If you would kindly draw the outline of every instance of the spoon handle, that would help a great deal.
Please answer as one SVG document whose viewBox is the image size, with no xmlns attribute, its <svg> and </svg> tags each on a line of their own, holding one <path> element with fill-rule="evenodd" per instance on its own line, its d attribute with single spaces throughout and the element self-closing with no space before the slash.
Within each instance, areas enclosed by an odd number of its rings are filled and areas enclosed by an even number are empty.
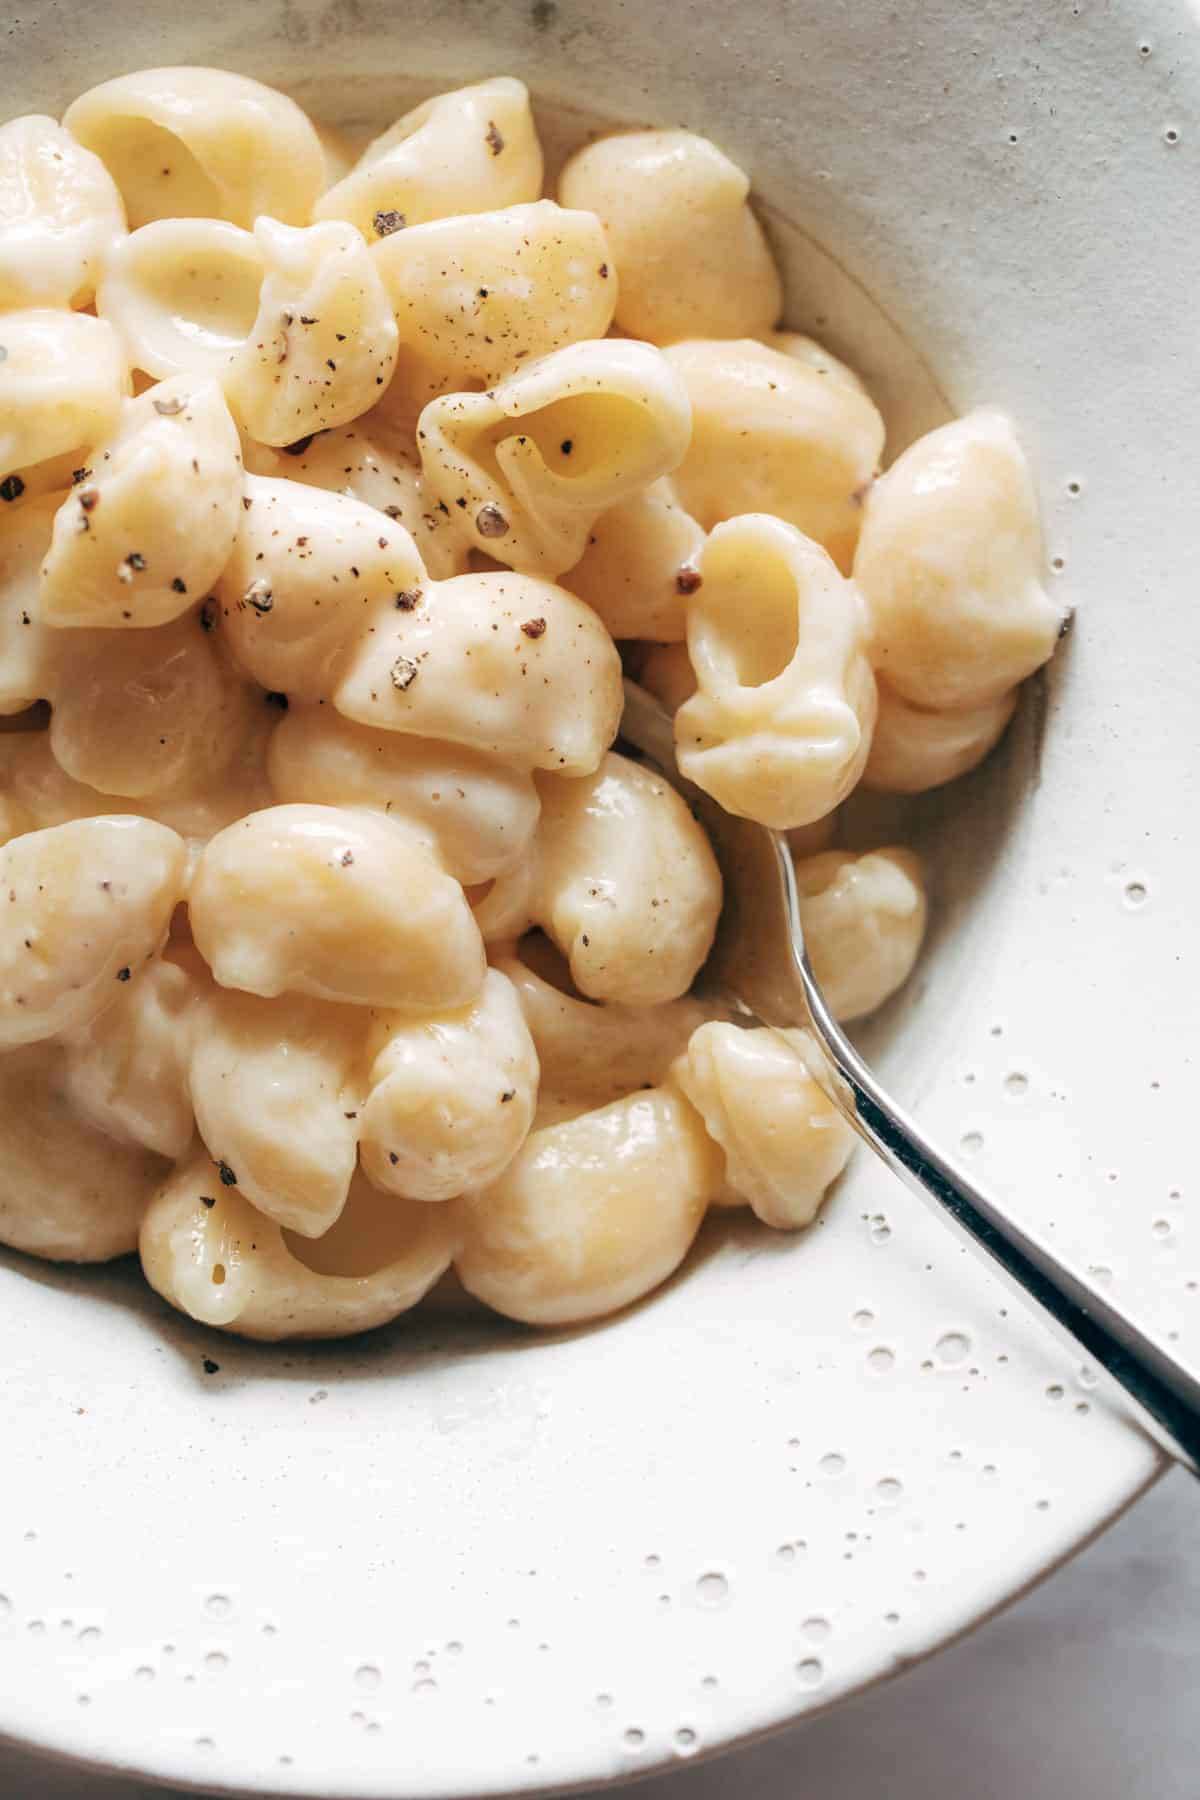
<svg viewBox="0 0 1200 1800">
<path fill-rule="evenodd" d="M 788 892 L 792 959 L 806 999 L 811 1027 L 836 1077 L 823 1086 L 859 1134 L 911 1188 L 934 1201 L 968 1237 L 981 1247 L 1134 1401 L 1146 1429 L 1168 1453 L 1195 1474 L 1200 1474 L 1200 1382 L 1174 1357 L 1150 1339 L 1122 1309 L 1066 1265 L 1046 1244 L 1014 1222 L 999 1205 L 928 1141 L 919 1127 L 882 1089 L 830 1013 L 804 951 L 793 865 L 785 848 L 778 852 L 780 872 Z"/>
</svg>

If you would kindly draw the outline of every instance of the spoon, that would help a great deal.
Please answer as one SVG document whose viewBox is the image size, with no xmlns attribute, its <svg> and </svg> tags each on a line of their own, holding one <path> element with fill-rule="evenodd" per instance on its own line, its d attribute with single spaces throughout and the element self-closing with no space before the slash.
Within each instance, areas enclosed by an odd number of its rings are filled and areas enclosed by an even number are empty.
<svg viewBox="0 0 1200 1800">
<path fill-rule="evenodd" d="M 859 1135 L 906 1184 L 939 1207 L 1091 1360 L 1103 1367 L 1134 1403 L 1135 1419 L 1159 1445 L 1194 1474 L 1200 1474 L 1200 1383 L 1176 1358 L 1150 1339 L 1123 1309 L 1066 1264 L 1046 1243 L 1015 1221 L 997 1198 L 988 1194 L 928 1140 L 917 1123 L 888 1096 L 832 1016 L 806 956 L 794 868 L 786 839 L 778 832 L 729 813 L 680 775 L 675 760 L 672 719 L 649 694 L 627 680 L 621 737 L 655 767 L 684 796 L 707 832 L 724 877 L 724 907 L 707 973 L 721 991 L 767 1027 L 807 1027 L 821 1053 L 809 1071 Z"/>
</svg>

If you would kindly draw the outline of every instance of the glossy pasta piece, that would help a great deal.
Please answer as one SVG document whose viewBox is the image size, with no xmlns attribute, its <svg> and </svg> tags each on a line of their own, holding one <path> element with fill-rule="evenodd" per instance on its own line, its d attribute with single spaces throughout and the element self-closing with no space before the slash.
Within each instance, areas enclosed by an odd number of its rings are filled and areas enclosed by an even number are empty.
<svg viewBox="0 0 1200 1800">
<path fill-rule="evenodd" d="M 812 1223 L 830 1185 L 844 1168 L 856 1140 L 855 1134 L 809 1072 L 804 1052 L 817 1053 L 807 1032 L 744 1028 L 714 1021 L 698 1028 L 671 1076 L 704 1120 L 706 1129 L 725 1154 L 727 1185 L 769 1226 L 790 1230 Z"/>
<path fill-rule="evenodd" d="M 544 777 L 539 783 L 543 807 L 536 840 L 536 870 L 530 912 L 566 956 L 575 986 L 588 997 L 629 1006 L 648 1006 L 676 999 L 688 990 L 711 946 L 721 905 L 722 885 L 716 861 L 703 831 L 677 791 L 656 772 L 611 752 L 592 776 L 572 780 Z"/>
<path fill-rule="evenodd" d="M 149 1202 L 167 1170 L 167 1164 L 150 1150 L 118 1141 L 93 1127 L 79 1112 L 65 1078 L 66 1052 L 60 1044 L 48 1042 L 6 1052 L 0 1059 L 0 1243 L 49 1260 L 86 1263 L 106 1261 L 136 1249 L 140 1222 Z"/>
<path fill-rule="evenodd" d="M 714 1012 L 710 1004 L 690 996 L 650 1006 L 601 1005 L 581 998 L 544 977 L 533 964 L 536 952 L 528 939 L 513 952 L 496 954 L 494 965 L 513 985 L 542 1068 L 540 1103 L 551 1098 L 565 1115 L 589 1110 L 644 1088 L 662 1085 L 675 1058 L 684 1052 L 692 1033 Z"/>
<path fill-rule="evenodd" d="M 356 225 L 369 242 L 410 226 L 455 215 L 492 211 L 539 199 L 542 181 L 542 154 L 532 119 L 527 88 L 518 80 L 502 77 L 429 98 L 370 144 L 354 168 L 319 199 L 313 211 L 317 219 L 345 219 Z"/>
<path fill-rule="evenodd" d="M 96 448 L 90 459 L 91 471 L 60 506 L 40 580 L 39 611 L 47 625 L 112 628 L 157 626 L 193 609 L 204 599 L 230 556 L 241 518 L 242 465 L 236 429 L 217 383 L 185 377 L 161 383 L 126 403 L 116 435 Z"/>
<path fill-rule="evenodd" d="M 616 505 L 594 522 L 581 560 L 563 578 L 563 584 L 594 608 L 614 638 L 676 643 L 686 636 L 687 599 L 700 587 L 699 562 L 706 536 L 700 526 L 679 504 L 670 481 L 666 477 Z"/>
<path fill-rule="evenodd" d="M 691 416 L 685 386 L 658 350 L 631 340 L 607 339 L 570 344 L 518 370 L 484 394 L 461 393 L 432 401 L 421 414 L 418 435 L 423 467 L 431 488 L 446 505 L 461 512 L 471 542 L 479 550 L 520 571 L 553 577 L 579 562 L 596 520 L 614 505 L 678 466 L 688 446 Z"/>
<path fill-rule="evenodd" d="M 222 1185 L 207 1154 L 199 1151 L 169 1176 L 146 1210 L 139 1244 L 145 1278 L 170 1304 L 204 1324 L 256 1340 L 345 1337 L 386 1324 L 415 1305 L 448 1269 L 458 1241 L 453 1209 L 425 1206 L 381 1194 L 360 1176 L 355 1178 L 338 1222 L 320 1238 L 306 1239 L 287 1231 L 257 1211 L 236 1187 Z"/>
<path fill-rule="evenodd" d="M 1008 418 L 985 409 L 933 431 L 904 452 L 871 494 L 854 573 L 873 620 L 873 661 L 891 689 L 916 706 L 936 709 L 977 707 L 998 699 L 1051 657 L 1064 617 L 1041 584 L 1042 542 L 1032 478 Z"/>
<path fill-rule="evenodd" d="M 282 94 L 247 77 L 224 70 L 184 66 L 142 70 L 104 82 L 76 99 L 63 117 L 67 130 L 104 162 L 121 193 L 131 229 L 159 219 L 206 218 L 248 227 L 263 213 L 290 223 L 306 224 L 325 180 L 324 160 L 317 134 L 302 110 Z"/>
<path fill-rule="evenodd" d="M 427 573 L 436 581 L 467 572 L 469 547 L 457 519 L 429 493 L 414 444 L 375 410 L 347 425 L 325 431 L 281 449 L 271 449 L 248 440 L 245 449 L 246 466 L 252 473 L 330 490 L 377 509 L 410 532 Z"/>
<path fill-rule="evenodd" d="M 607 232 L 621 282 L 616 321 L 630 336 L 665 345 L 689 337 L 738 338 L 759 335 L 776 323 L 783 303 L 780 277 L 761 228 L 748 203 L 749 177 L 708 139 L 683 130 L 650 130 L 618 134 L 590 144 L 570 158 L 560 177 L 559 195 L 564 205 L 595 212 Z"/>
<path fill-rule="evenodd" d="M 805 944 L 813 970 L 834 1016 L 846 1022 L 874 1012 L 909 978 L 920 950 L 927 919 L 925 883 L 921 860 L 911 850 L 893 847 L 861 855 L 833 850 L 795 862 Z"/>
<path fill-rule="evenodd" d="M 376 244 L 372 254 L 396 314 L 401 348 L 397 381 L 417 410 L 430 398 L 477 383 L 486 387 L 526 361 L 574 342 L 603 338 L 611 323 L 617 290 L 616 272 L 603 231 L 592 213 L 567 210 L 545 200 L 501 210 L 443 219 L 390 234 Z"/>
<path fill-rule="evenodd" d="M 195 942 L 220 984 L 269 998 L 287 992 L 417 1013 L 469 1004 L 479 991 L 485 968 L 482 942 L 461 888 L 434 860 L 421 836 L 400 823 L 348 808 L 298 804 L 268 808 L 216 834 L 203 852 L 191 887 L 189 909 Z"/>
<path fill-rule="evenodd" d="M 769 347 L 806 365 L 831 382 L 863 395 L 867 394 L 866 386 L 856 372 L 811 336 L 786 330 L 768 332 L 764 340 Z"/>
<path fill-rule="evenodd" d="M 90 303 L 107 254 L 125 231 L 125 216 L 119 193 L 103 164 L 47 115 L 28 115 L 0 125 L 0 312 L 22 308 L 78 308 Z"/>
<path fill-rule="evenodd" d="M 289 993 L 271 1000 L 230 989 L 214 988 L 207 995 L 194 1037 L 189 1066 L 189 1088 L 198 1131 L 214 1162 L 214 1179 L 235 1186 L 267 1218 L 306 1237 L 318 1237 L 334 1224 L 345 1204 L 356 1162 L 365 1019 L 360 1010 Z"/>
<path fill-rule="evenodd" d="M 360 726 L 323 707 L 291 708 L 275 728 L 268 755 L 268 772 L 277 801 L 368 807 L 420 829 L 449 873 L 465 885 L 489 881 L 523 857 L 531 845 L 541 803 L 528 773 L 464 746 Z"/>
<path fill-rule="evenodd" d="M 697 685 L 696 678 L 685 643 L 653 644 L 642 661 L 637 679 L 642 686 L 655 697 L 666 710 L 673 714 L 696 692 Z"/>
<path fill-rule="evenodd" d="M 0 1049 L 4 1050 L 85 1026 L 118 998 L 122 987 L 158 952 L 166 937 L 172 910 L 182 895 L 185 855 L 182 839 L 165 827 L 128 816 L 116 815 L 77 821 L 15 837 L 0 850 L 0 890 L 8 899 L 0 911 Z"/>
<path fill-rule="evenodd" d="M 117 998 L 97 1017 L 65 1039 L 66 1055 L 62 1078 L 63 1091 L 82 1118 L 117 1142 L 142 1147 L 173 1161 L 185 1155 L 195 1130 L 188 1084 L 188 1066 L 198 985 L 189 969 L 159 956 L 118 990 Z"/>
<path fill-rule="evenodd" d="M 23 734 L 15 750 L 10 750 L 3 774 L 10 798 L 22 818 L 22 830 L 40 829 L 77 819 L 121 812 L 159 821 L 177 831 L 187 844 L 190 860 L 214 833 L 246 814 L 270 804 L 272 798 L 263 767 L 266 729 L 273 724 L 264 704 L 261 719 L 250 718 L 224 770 L 190 769 L 180 785 L 136 800 L 104 792 L 67 774 L 54 756 L 48 730 Z"/>
<path fill-rule="evenodd" d="M 849 572 L 863 517 L 863 501 L 876 472 L 885 439 L 880 413 L 865 395 L 844 382 L 831 381 L 812 365 L 760 343 L 697 340 L 678 344 L 665 354 L 689 392 L 694 422 L 690 446 L 674 478 L 680 502 L 707 529 L 739 514 L 766 512 L 789 522 L 824 547 L 844 574 Z"/>
<path fill-rule="evenodd" d="M 253 333 L 267 264 L 255 235 L 227 222 L 211 219 L 170 218 L 142 227 L 114 246 L 97 292 L 97 311 L 118 335 L 130 365 L 160 380 L 179 375 L 223 380 L 231 360 Z"/>
<path fill-rule="evenodd" d="M 503 572 L 462 576 L 427 589 L 413 605 L 381 611 L 374 631 L 361 639 L 333 699 L 338 712 L 365 725 L 464 744 L 525 770 L 542 767 L 576 775 L 594 770 L 616 733 L 623 701 L 620 661 L 611 639 L 593 612 L 568 592 L 545 581 Z"/>
<path fill-rule="evenodd" d="M 44 694 L 47 683 L 47 634 L 39 610 L 39 571 L 49 543 L 58 501 L 57 496 L 33 497 L 15 506 L 0 505 L 0 715 L 19 714 Z"/>
<path fill-rule="evenodd" d="M 334 692 L 342 665 L 360 639 L 390 616 L 407 617 L 404 606 L 416 606 L 428 582 L 412 541 L 403 528 L 356 500 L 298 482 L 247 475 L 239 535 L 215 593 L 220 634 L 240 667 L 269 690 L 300 700 L 320 700 Z"/>
<path fill-rule="evenodd" d="M 877 705 L 874 679 L 866 655 L 866 615 L 856 587 L 841 577 L 825 552 L 794 528 L 768 515 L 749 515 L 720 525 L 711 533 L 700 563 L 704 584 L 689 601 L 688 650 L 699 688 L 675 713 L 675 739 L 680 770 L 728 810 L 778 829 L 807 825 L 835 809 L 859 779 L 869 750 Z"/>
<path fill-rule="evenodd" d="M 129 375 L 117 335 L 104 321 L 86 314 L 46 309 L 34 309 L 0 315 L 0 485 L 0 508 L 12 504 L 25 493 L 65 487 L 91 447 L 110 436 L 117 424 L 123 398 L 129 390 Z"/>
<path fill-rule="evenodd" d="M 863 786 L 880 792 L 915 794 L 946 784 L 978 766 L 1000 740 L 1017 706 L 1018 687 L 971 708 L 934 711 L 913 705 L 879 681 L 879 709 L 871 750 L 862 776 Z"/>
<path fill-rule="evenodd" d="M 532 1133 L 500 1179 L 459 1203 L 463 1241 L 454 1263 L 465 1288 L 498 1312 L 533 1325 L 573 1324 L 613 1312 L 650 1292 L 676 1270 L 690 1247 L 709 1201 L 722 1184 L 721 1158 L 689 1103 L 670 1087 L 649 1089 Z"/>
<path fill-rule="evenodd" d="M 117 632 L 81 630 L 56 633 L 46 692 L 53 705 L 49 741 L 55 757 L 70 776 L 104 793 L 137 799 L 166 794 L 202 777 L 213 783 L 230 763 L 251 727 L 253 701 L 246 687 L 219 657 L 211 636 L 195 615 L 152 628 Z"/>
<path fill-rule="evenodd" d="M 372 406 L 390 381 L 396 364 L 398 336 L 391 303 L 376 266 L 352 225 L 331 221 L 299 229 L 262 216 L 253 230 L 263 260 L 264 274 L 255 321 L 243 343 L 234 351 L 223 379 L 231 405 L 251 435 L 267 445 L 289 445 L 311 433 L 347 423 Z"/>
<path fill-rule="evenodd" d="M 372 1024 L 370 1087 L 361 1114 L 360 1155 L 367 1178 L 382 1191 L 428 1202 L 444 1201 L 498 1178 L 519 1150 L 533 1121 L 540 1064 L 516 994 L 506 976 L 490 968 L 478 997 L 469 1007 L 417 1019 L 387 1014 L 377 1015 Z"/>
</svg>

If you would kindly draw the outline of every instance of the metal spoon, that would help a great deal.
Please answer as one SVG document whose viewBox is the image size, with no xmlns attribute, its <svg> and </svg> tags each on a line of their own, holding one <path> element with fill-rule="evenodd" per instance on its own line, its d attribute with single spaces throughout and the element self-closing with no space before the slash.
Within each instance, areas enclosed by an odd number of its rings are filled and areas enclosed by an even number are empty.
<svg viewBox="0 0 1200 1800">
<path fill-rule="evenodd" d="M 672 720 L 644 690 L 627 680 L 621 736 L 684 795 L 706 829 L 725 878 L 724 909 L 708 972 L 721 991 L 770 1027 L 808 1027 L 824 1058 L 811 1072 L 858 1133 L 909 1186 L 933 1201 L 1045 1314 L 1116 1381 L 1134 1403 L 1137 1422 L 1178 1462 L 1200 1475 L 1200 1383 L 1176 1358 L 1150 1339 L 1121 1308 L 1068 1266 L 1042 1241 L 1014 1221 L 1003 1207 L 928 1141 L 918 1125 L 886 1094 L 832 1017 L 806 956 L 794 870 L 787 842 L 780 833 L 728 813 L 681 776 L 675 762 Z"/>
</svg>

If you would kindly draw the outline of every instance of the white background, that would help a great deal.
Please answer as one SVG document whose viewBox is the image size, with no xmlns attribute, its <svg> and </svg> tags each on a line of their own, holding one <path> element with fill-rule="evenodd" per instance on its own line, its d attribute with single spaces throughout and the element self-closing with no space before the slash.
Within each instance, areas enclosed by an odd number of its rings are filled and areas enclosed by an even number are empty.
<svg viewBox="0 0 1200 1800">
<path fill-rule="evenodd" d="M 796 1732 L 785 1733 L 744 1752 L 644 1782 L 631 1791 L 640 1800 L 827 1800 L 961 1800 L 1077 1800 L 1197 1800 L 1196 1707 L 1200 1684 L 1200 1559 L 1192 1551 L 1200 1531 L 1200 1490 L 1187 1475 L 1175 1472 L 1083 1555 L 1013 1608 L 943 1655 Z M 163 1790 L 129 1782 L 82 1778 L 0 1749 L 0 1795 L 6 1800 L 162 1800 Z"/>
</svg>

